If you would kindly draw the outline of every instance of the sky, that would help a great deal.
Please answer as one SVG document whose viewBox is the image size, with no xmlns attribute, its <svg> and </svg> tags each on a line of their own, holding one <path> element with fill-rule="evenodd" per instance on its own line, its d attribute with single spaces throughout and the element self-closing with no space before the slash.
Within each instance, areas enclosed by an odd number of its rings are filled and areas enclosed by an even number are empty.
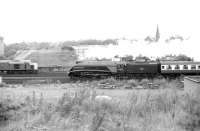
<svg viewBox="0 0 200 131">
<path fill-rule="evenodd" d="M 189 37 L 198 41 L 198 37 L 200 33 L 200 24 L 199 15 L 200 9 L 198 0 L 0 0 L 0 36 L 3 36 L 6 44 L 18 42 L 34 42 L 32 41 L 41 42 L 56 42 L 68 40 L 96 39 L 119 38 L 123 37 L 141 39 L 149 35 L 155 35 L 157 23 L 159 25 L 161 37 L 165 37 L 178 34 L 184 36 Z"/>
</svg>

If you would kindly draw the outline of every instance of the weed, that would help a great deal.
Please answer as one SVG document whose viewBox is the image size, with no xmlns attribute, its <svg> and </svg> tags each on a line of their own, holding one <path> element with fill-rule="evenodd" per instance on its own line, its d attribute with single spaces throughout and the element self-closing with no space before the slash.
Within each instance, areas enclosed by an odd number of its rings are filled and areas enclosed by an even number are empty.
<svg viewBox="0 0 200 131">
<path fill-rule="evenodd" d="M 187 94 L 186 94 L 183 99 L 184 101 L 181 106 L 183 110 L 183 112 L 179 119 L 178 124 L 182 126 L 181 127 L 185 128 L 185 129 L 190 131 L 194 131 L 195 129 L 200 127 L 200 103 L 199 99 L 195 99 L 195 98 Z"/>
</svg>

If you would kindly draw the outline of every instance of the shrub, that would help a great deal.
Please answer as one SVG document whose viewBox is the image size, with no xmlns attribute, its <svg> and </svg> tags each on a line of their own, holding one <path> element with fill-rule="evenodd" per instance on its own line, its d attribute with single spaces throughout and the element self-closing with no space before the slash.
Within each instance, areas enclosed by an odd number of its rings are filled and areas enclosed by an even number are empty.
<svg viewBox="0 0 200 131">
<path fill-rule="evenodd" d="M 149 82 L 150 84 L 150 80 L 146 79 L 141 79 L 143 80 L 139 81 L 139 85 L 147 87 L 148 85 Z"/>
<path fill-rule="evenodd" d="M 74 48 L 70 46 L 63 45 L 61 48 L 63 50 L 75 51 L 74 50 Z"/>
<path fill-rule="evenodd" d="M 180 117 L 178 123 L 180 126 L 187 130 L 194 131 L 192 130 L 196 130 L 195 129 L 200 127 L 200 103 L 199 99 L 194 98 L 191 96 L 187 94 L 186 94 L 182 102 L 184 102 L 181 105 L 183 112 Z"/>
<path fill-rule="evenodd" d="M 6 83 L 2 82 L 1 84 L 0 82 L 0 87 L 8 87 L 8 85 Z"/>
<path fill-rule="evenodd" d="M 112 78 L 109 78 L 101 80 L 100 79 L 99 83 L 104 84 L 109 83 L 110 84 L 114 84 L 118 81 L 116 79 Z"/>
<path fill-rule="evenodd" d="M 69 114 L 71 112 L 73 104 L 72 102 L 73 98 L 71 97 L 69 93 L 65 93 L 61 98 L 58 103 L 57 106 L 57 112 L 58 110 L 61 114 L 61 116 L 65 116 Z"/>
<path fill-rule="evenodd" d="M 125 84 L 125 88 L 130 88 L 131 89 L 138 86 L 138 81 L 134 79 L 130 79 L 132 80 L 128 80 Z"/>
<path fill-rule="evenodd" d="M 16 102 L 12 99 L 8 97 L 9 98 L 1 98 L 0 101 L 0 122 L 9 120 L 14 119 L 18 120 L 17 119 L 21 117 L 19 116 L 20 117 L 16 117 L 17 113 L 18 110 L 22 108 L 22 105 L 21 104 Z"/>
<path fill-rule="evenodd" d="M 168 83 L 166 79 L 155 79 L 154 78 L 153 83 L 159 85 L 163 85 L 167 83 Z"/>
<path fill-rule="evenodd" d="M 68 116 L 71 112 L 73 110 L 74 106 L 78 106 L 76 105 L 80 106 L 82 105 L 84 101 L 90 97 L 90 93 L 89 91 L 91 90 L 89 90 L 85 88 L 86 89 L 78 89 L 77 91 L 73 92 L 72 91 L 70 95 L 70 91 L 65 93 L 59 101 L 57 105 L 57 112 L 58 110 L 61 114 L 61 116 Z"/>
</svg>

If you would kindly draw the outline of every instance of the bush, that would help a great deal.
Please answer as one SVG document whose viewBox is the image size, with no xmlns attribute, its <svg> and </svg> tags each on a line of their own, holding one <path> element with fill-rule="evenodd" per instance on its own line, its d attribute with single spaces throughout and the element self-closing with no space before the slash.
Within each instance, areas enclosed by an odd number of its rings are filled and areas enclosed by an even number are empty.
<svg viewBox="0 0 200 131">
<path fill-rule="evenodd" d="M 99 83 L 104 84 L 114 84 L 118 81 L 116 79 L 112 78 L 109 78 L 101 80 L 100 79 Z"/>
<path fill-rule="evenodd" d="M 16 103 L 16 102 L 9 98 L 1 98 L 0 103 L 0 122 L 10 120 L 14 118 L 17 119 L 15 115 L 18 113 L 16 113 L 20 108 L 21 110 L 22 105 L 20 103 Z"/>
<path fill-rule="evenodd" d="M 90 96 L 89 94 L 89 90 L 85 89 L 78 89 L 77 91 L 73 92 L 72 91 L 70 95 L 70 92 L 66 92 L 59 101 L 57 107 L 57 112 L 58 110 L 61 114 L 61 116 L 68 116 L 72 111 L 75 105 L 76 106 L 81 106 L 84 102 L 86 99 L 87 101 Z"/>
<path fill-rule="evenodd" d="M 75 84 L 76 88 L 71 89 L 67 89 L 66 93 L 59 99 L 59 102 L 53 103 L 49 103 L 43 99 L 43 94 L 40 98 L 36 97 L 38 92 L 33 92 L 33 95 L 26 98 L 24 105 L 16 104 L 12 99 L 1 99 L 0 109 L 1 113 L 8 117 L 5 119 L 12 120 L 7 127 L 7 131 L 18 129 L 24 131 L 30 129 L 26 127 L 37 127 L 42 129 L 46 127 L 50 130 L 93 130 L 107 130 L 111 131 L 132 130 L 146 130 L 150 128 L 152 130 L 172 130 L 176 129 L 177 130 L 181 127 L 185 129 L 190 130 L 200 127 L 200 102 L 181 91 L 177 92 L 174 88 L 170 88 L 154 90 L 134 90 L 128 91 L 120 90 L 116 90 L 118 94 L 111 94 L 113 100 L 98 100 L 94 97 L 99 94 L 99 89 L 95 95 L 93 87 L 87 88 L 92 85 L 96 88 L 97 82 L 119 84 L 123 86 L 127 84 L 132 86 L 136 86 L 139 84 L 144 85 L 151 80 L 146 79 L 139 81 L 133 79 L 131 80 L 124 80 L 118 81 L 114 79 L 107 79 L 99 81 L 94 81 L 94 86 L 92 82 L 78 83 Z M 161 81 L 157 80 L 153 80 L 153 83 L 161 84 L 170 83 L 162 79 Z M 16 112 L 23 116 L 22 119 L 17 118 Z M 13 121 L 14 116 L 17 120 Z M 114 93 L 114 90 L 110 91 Z M 21 123 L 18 125 L 15 123 Z M 11 129 L 10 126 L 14 126 Z M 170 84 L 166 84 L 166 86 Z"/>
<path fill-rule="evenodd" d="M 183 108 L 183 113 L 181 115 L 179 119 L 178 124 L 185 129 L 191 131 L 195 130 L 195 129 L 200 127 L 200 103 L 199 99 L 194 98 L 191 96 L 187 94 L 186 94 L 183 100 L 183 102 L 181 106 L 182 110 Z"/>
<path fill-rule="evenodd" d="M 169 60 L 182 61 L 193 61 L 193 58 L 190 57 L 183 54 L 175 55 L 169 54 L 171 55 L 166 55 L 158 59 L 163 60 Z"/>
<path fill-rule="evenodd" d="M 21 50 L 25 50 L 29 49 L 28 44 L 24 43 L 14 43 L 16 44 L 12 44 L 5 46 L 5 58 L 8 59 L 12 59 L 17 52 L 17 51 Z"/>
<path fill-rule="evenodd" d="M 146 79 L 141 79 L 143 80 L 139 81 L 139 85 L 146 87 L 148 87 L 148 83 L 150 83 L 150 80 Z"/>
<path fill-rule="evenodd" d="M 70 46 L 63 45 L 61 48 L 63 50 L 75 51 L 74 50 L 74 48 Z"/>
<path fill-rule="evenodd" d="M 153 83 L 159 85 L 163 85 L 167 83 L 168 83 L 166 79 L 155 79 L 154 78 Z"/>
<path fill-rule="evenodd" d="M 130 79 L 132 80 L 128 80 L 125 84 L 125 88 L 130 88 L 131 89 L 138 86 L 138 81 L 134 79 Z"/>
</svg>

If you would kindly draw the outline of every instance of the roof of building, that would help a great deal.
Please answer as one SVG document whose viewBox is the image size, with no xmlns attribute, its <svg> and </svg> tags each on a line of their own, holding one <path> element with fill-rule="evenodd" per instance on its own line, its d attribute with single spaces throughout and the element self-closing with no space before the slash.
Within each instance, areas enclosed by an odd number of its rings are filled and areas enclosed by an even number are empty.
<svg viewBox="0 0 200 131">
<path fill-rule="evenodd" d="M 184 77 L 184 78 L 197 83 L 200 83 L 200 76 L 188 76 Z"/>
<path fill-rule="evenodd" d="M 31 63 L 31 60 L 0 60 L 0 63 L 26 63 L 24 62 L 28 63 Z"/>
</svg>

